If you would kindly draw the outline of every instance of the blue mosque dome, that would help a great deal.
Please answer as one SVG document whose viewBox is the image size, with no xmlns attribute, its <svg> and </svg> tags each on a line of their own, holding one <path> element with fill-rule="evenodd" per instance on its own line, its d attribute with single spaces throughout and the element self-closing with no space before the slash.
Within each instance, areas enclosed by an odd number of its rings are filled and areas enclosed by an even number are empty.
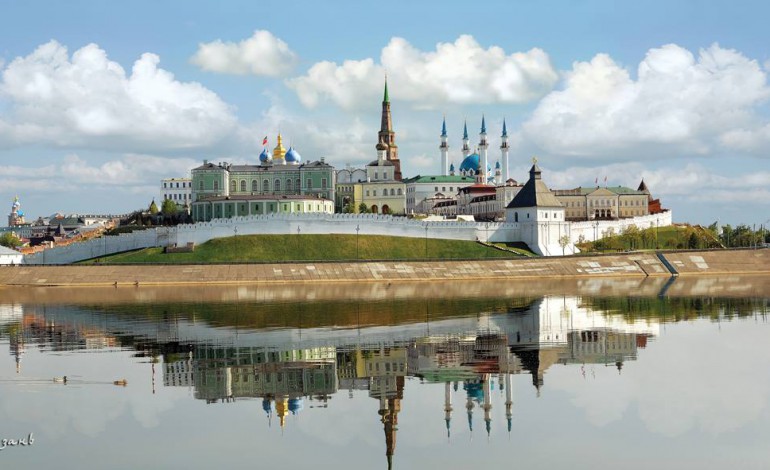
<svg viewBox="0 0 770 470">
<path fill-rule="evenodd" d="M 293 414 L 296 414 L 304 408 L 303 401 L 301 398 L 293 398 L 288 400 L 288 407 L 289 411 Z"/>
<path fill-rule="evenodd" d="M 451 163 L 450 166 L 450 171 L 454 172 L 455 170 L 455 168 L 454 163 Z"/>
<path fill-rule="evenodd" d="M 476 152 L 467 156 L 462 162 L 460 166 L 460 171 L 468 171 L 472 170 L 474 173 L 478 171 L 479 167 L 479 156 Z"/>
<path fill-rule="evenodd" d="M 497 161 L 495 165 L 495 169 L 500 169 L 501 167 L 501 165 L 499 161 Z"/>
<path fill-rule="evenodd" d="M 263 150 L 260 154 L 259 157 L 259 161 L 262 162 L 267 162 L 269 159 L 269 154 L 266 148 L 263 148 Z"/>
<path fill-rule="evenodd" d="M 285 156 L 285 161 L 289 163 L 300 163 L 301 161 L 301 157 L 299 153 L 291 147 L 290 147 Z"/>
<path fill-rule="evenodd" d="M 269 414 L 272 410 L 272 405 L 271 401 L 267 398 L 263 398 L 262 405 L 264 411 Z"/>
</svg>

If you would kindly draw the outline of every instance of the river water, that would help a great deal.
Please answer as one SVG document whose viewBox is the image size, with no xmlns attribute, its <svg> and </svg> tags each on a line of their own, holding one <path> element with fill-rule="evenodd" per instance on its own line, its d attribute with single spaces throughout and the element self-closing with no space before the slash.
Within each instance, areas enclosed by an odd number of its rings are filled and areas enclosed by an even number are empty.
<svg viewBox="0 0 770 470">
<path fill-rule="evenodd" d="M 509 283 L 459 282 L 432 284 L 387 284 L 89 289 L 0 289 L 0 350 L 8 352 L 0 362 L 0 468 L 275 468 L 384 469 L 465 468 L 681 469 L 770 468 L 769 279 L 764 277 L 684 279 L 533 281 Z"/>
</svg>

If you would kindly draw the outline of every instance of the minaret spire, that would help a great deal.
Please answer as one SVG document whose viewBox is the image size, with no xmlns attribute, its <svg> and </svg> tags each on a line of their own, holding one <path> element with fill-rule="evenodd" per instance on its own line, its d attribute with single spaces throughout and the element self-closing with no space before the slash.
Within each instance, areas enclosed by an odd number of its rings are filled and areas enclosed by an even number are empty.
<svg viewBox="0 0 770 470">
<path fill-rule="evenodd" d="M 505 118 L 503 124 L 501 139 L 501 145 L 500 145 L 502 165 L 502 181 L 505 185 L 509 178 L 509 150 L 508 137 Z"/>
<path fill-rule="evenodd" d="M 467 157 L 470 153 L 470 149 L 469 142 L 467 127 L 467 119 L 464 123 L 463 140 L 463 144 L 462 148 L 463 158 Z"/>
<path fill-rule="evenodd" d="M 446 176 L 449 174 L 448 161 L 448 150 L 449 148 L 447 138 L 448 138 L 446 130 L 446 121 L 444 116 L 442 124 L 442 131 L 440 137 L 441 141 L 440 145 L 441 159 L 441 175 Z"/>
<path fill-rule="evenodd" d="M 481 178 L 481 184 L 488 184 L 488 173 L 489 169 L 488 158 L 488 145 L 486 137 L 486 132 L 485 119 L 483 115 L 479 137 L 480 141 L 478 146 L 480 166 Z"/>
</svg>

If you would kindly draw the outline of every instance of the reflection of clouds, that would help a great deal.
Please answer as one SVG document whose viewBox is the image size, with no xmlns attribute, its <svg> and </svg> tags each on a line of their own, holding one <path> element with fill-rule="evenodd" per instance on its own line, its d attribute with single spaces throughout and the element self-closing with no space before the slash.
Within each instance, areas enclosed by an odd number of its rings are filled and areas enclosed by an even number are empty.
<svg viewBox="0 0 770 470">
<path fill-rule="evenodd" d="M 733 431 L 750 423 L 767 408 L 770 391 L 770 378 L 763 372 L 770 358 L 770 349 L 766 348 L 767 325 L 755 325 L 752 320 L 737 321 L 721 324 L 719 333 L 715 332 L 717 325 L 706 321 L 667 326 L 668 334 L 658 338 L 646 349 L 640 351 L 638 361 L 626 365 L 620 378 L 614 368 L 596 367 L 596 380 L 589 376 L 586 381 L 570 368 L 551 375 L 550 385 L 571 394 L 573 404 L 585 411 L 589 422 L 597 426 L 603 426 L 620 419 L 635 404 L 640 418 L 650 431 L 670 437 L 677 436 L 694 429 L 713 435 Z"/>
<path fill-rule="evenodd" d="M 32 350 L 25 357 L 22 381 L 27 377 L 52 378 L 56 376 L 67 375 L 70 379 L 69 384 L 56 384 L 47 380 L 32 384 L 28 381 L 23 384 L 9 384 L 4 387 L 2 404 L 0 410 L 2 421 L 12 420 L 21 423 L 29 423 L 29 429 L 55 439 L 61 439 L 74 432 L 90 437 L 95 437 L 104 432 L 113 422 L 130 413 L 143 428 L 152 428 L 158 426 L 161 414 L 174 406 L 177 397 L 161 388 L 156 395 L 148 398 L 151 393 L 150 364 L 126 361 L 126 353 L 89 354 L 87 362 L 77 353 L 59 356 Z M 112 381 L 123 378 L 128 379 L 128 387 L 113 386 Z M 101 382 L 97 384 L 82 384 L 80 380 Z"/>
</svg>

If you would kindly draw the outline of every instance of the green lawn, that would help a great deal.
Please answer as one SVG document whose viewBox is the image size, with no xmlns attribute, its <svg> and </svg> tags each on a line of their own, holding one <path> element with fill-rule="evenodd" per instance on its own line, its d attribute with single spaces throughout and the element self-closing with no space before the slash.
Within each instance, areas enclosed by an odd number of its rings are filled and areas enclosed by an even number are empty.
<svg viewBox="0 0 770 470">
<path fill-rule="evenodd" d="M 193 253 L 164 254 L 161 248 L 150 248 L 87 261 L 89 263 L 117 264 L 142 263 L 216 263 L 241 262 L 326 261 L 368 259 L 388 260 L 401 259 L 466 259 L 513 258 L 516 254 L 487 247 L 472 241 L 441 240 L 382 236 L 362 236 L 333 234 L 329 235 L 264 235 L 242 236 L 214 239 L 196 247 Z"/>
</svg>

